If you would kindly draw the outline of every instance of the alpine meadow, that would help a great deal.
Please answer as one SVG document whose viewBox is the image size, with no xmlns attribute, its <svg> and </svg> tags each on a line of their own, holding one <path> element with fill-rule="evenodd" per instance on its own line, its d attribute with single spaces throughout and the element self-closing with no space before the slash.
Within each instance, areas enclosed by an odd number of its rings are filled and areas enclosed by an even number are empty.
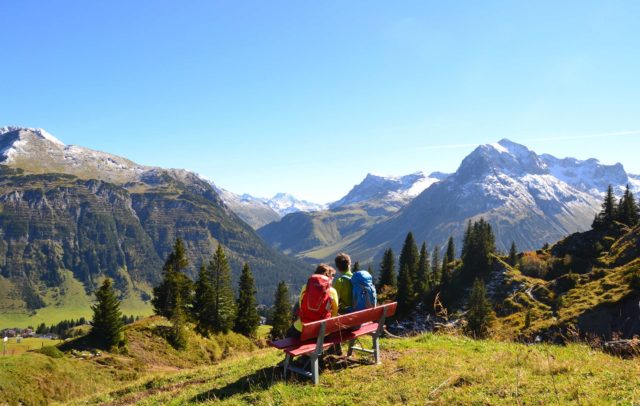
<svg viewBox="0 0 640 406">
<path fill-rule="evenodd" d="M 38 1 L 2 3 L 4 60 L 0 67 L 0 305 L 0 405 L 529 405 L 640 405 L 640 107 L 638 2 L 542 2 L 531 3 L 410 1 L 400 4 L 378 1 L 303 3 L 288 1 L 257 3 L 202 1 L 170 4 L 152 1 L 95 3 Z"/>
</svg>

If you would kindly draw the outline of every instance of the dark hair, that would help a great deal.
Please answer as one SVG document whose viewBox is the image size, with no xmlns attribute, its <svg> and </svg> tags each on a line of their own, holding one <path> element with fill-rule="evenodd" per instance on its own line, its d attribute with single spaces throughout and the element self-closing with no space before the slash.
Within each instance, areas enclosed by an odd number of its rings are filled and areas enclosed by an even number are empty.
<svg viewBox="0 0 640 406">
<path fill-rule="evenodd" d="M 342 272 L 347 272 L 351 264 L 351 260 L 350 256 L 345 253 L 341 253 L 334 259 L 337 268 Z"/>
<path fill-rule="evenodd" d="M 326 264 L 320 264 L 316 269 L 314 273 L 315 274 L 321 274 L 332 278 L 336 271 L 330 266 Z"/>
</svg>

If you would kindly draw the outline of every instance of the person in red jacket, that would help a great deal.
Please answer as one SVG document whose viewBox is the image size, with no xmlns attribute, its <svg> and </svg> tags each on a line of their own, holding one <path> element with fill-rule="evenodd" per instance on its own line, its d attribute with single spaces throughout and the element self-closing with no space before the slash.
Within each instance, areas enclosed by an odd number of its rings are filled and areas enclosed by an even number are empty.
<svg viewBox="0 0 640 406">
<path fill-rule="evenodd" d="M 338 296 L 337 291 L 331 286 L 336 270 L 327 264 L 321 264 L 316 269 L 314 273 L 303 287 L 300 294 L 298 304 L 298 317 L 287 332 L 286 337 L 300 338 L 303 323 L 308 323 L 338 315 Z"/>
</svg>

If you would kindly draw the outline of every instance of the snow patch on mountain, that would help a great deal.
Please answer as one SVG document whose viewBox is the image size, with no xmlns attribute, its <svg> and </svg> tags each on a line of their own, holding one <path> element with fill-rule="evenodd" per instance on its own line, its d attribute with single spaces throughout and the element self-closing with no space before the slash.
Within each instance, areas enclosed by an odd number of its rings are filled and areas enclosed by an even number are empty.
<svg viewBox="0 0 640 406">
<path fill-rule="evenodd" d="M 327 208 L 326 205 L 298 199 L 292 195 L 287 193 L 278 193 L 269 199 L 265 199 L 265 203 L 282 216 L 292 213 L 301 211 L 304 212 L 310 212 L 323 210 Z"/>
<path fill-rule="evenodd" d="M 363 202 L 368 202 L 376 200 L 399 207 L 404 205 L 421 193 L 433 184 L 443 179 L 448 175 L 437 172 L 427 176 L 422 172 L 417 172 L 403 176 L 387 176 L 377 175 L 369 173 L 361 183 L 354 186 L 346 196 L 339 200 L 330 204 L 330 208 L 336 208 Z"/>
</svg>

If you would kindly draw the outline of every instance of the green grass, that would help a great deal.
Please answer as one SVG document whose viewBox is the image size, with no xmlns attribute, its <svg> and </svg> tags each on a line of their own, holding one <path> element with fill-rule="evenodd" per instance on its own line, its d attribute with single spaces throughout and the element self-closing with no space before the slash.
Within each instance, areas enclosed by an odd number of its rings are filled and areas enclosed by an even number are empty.
<svg viewBox="0 0 640 406">
<path fill-rule="evenodd" d="M 409 339 L 382 340 L 383 364 L 379 366 L 356 362 L 345 368 L 326 369 L 321 373 L 321 385 L 315 386 L 305 381 L 282 381 L 276 365 L 282 358 L 281 352 L 270 349 L 261 350 L 248 357 L 233 357 L 216 365 L 143 378 L 128 385 L 81 400 L 77 404 L 96 404 L 115 401 L 145 405 L 219 404 L 297 405 L 462 404 L 633 404 L 640 401 L 640 363 L 611 357 L 582 345 L 554 346 L 549 345 L 529 346 L 489 341 L 476 341 L 461 337 L 427 334 Z"/>
<path fill-rule="evenodd" d="M 81 282 L 74 278 L 72 272 L 67 270 L 62 270 L 63 282 L 60 287 L 46 290 L 44 299 L 47 306 L 30 313 L 23 310 L 13 312 L 5 310 L 0 313 L 0 329 L 18 327 L 16 328 L 36 327 L 43 322 L 48 326 L 58 323 L 63 320 L 78 319 L 83 317 L 90 321 L 92 317 L 91 307 L 94 302 L 94 296 L 86 293 L 84 286 Z M 120 306 L 121 311 L 124 315 L 145 316 L 151 315 L 153 311 L 150 303 L 142 301 L 139 295 L 131 288 L 123 299 Z M 134 286 L 130 283 L 130 287 Z"/>
<path fill-rule="evenodd" d="M 20 343 L 17 342 L 17 338 L 9 338 L 6 347 L 6 355 L 9 356 L 15 355 L 19 355 L 26 352 L 30 350 L 39 349 L 45 346 L 49 346 L 56 345 L 62 342 L 62 340 L 56 340 L 37 338 L 23 338 Z"/>
</svg>

